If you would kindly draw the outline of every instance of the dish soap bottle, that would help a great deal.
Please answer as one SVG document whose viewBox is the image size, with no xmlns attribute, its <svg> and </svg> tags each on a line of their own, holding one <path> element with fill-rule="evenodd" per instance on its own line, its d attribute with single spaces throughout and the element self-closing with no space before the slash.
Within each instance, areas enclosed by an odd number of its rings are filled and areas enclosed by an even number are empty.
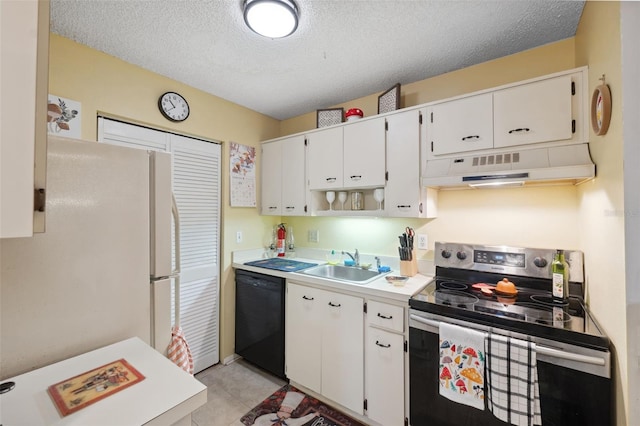
<svg viewBox="0 0 640 426">
<path fill-rule="evenodd" d="M 565 258 L 563 250 L 557 250 L 551 265 L 552 273 L 552 296 L 554 301 L 558 302 L 562 302 L 566 301 L 569 295 L 569 291 L 568 278 L 569 268 Z"/>
</svg>

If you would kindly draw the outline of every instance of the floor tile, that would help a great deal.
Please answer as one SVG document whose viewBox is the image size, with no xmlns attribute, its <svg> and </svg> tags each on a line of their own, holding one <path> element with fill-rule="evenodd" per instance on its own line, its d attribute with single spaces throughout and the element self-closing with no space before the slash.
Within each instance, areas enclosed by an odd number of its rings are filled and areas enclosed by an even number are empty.
<svg viewBox="0 0 640 426">
<path fill-rule="evenodd" d="M 192 426 L 243 426 L 239 419 L 250 410 L 287 382 L 262 370 L 243 360 L 239 360 L 228 365 L 219 364 L 199 373 L 195 377 L 207 386 L 207 403 L 192 414 Z"/>
</svg>

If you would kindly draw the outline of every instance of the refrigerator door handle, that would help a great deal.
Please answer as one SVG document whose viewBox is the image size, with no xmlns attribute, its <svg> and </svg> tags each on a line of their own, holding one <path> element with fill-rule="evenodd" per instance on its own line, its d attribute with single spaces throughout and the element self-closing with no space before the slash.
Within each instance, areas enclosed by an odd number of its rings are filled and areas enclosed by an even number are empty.
<svg viewBox="0 0 640 426">
<path fill-rule="evenodd" d="M 175 196 L 172 192 L 172 215 L 174 223 L 174 268 L 172 271 L 172 275 L 176 275 L 180 273 L 180 224 L 179 213 L 175 197 Z"/>
<path fill-rule="evenodd" d="M 180 225 L 179 212 L 174 194 L 172 192 L 172 215 L 174 223 L 174 268 L 172 271 L 172 275 L 174 279 L 175 286 L 174 291 L 174 304 L 175 326 L 180 326 L 180 270 L 181 266 L 180 261 Z"/>
</svg>

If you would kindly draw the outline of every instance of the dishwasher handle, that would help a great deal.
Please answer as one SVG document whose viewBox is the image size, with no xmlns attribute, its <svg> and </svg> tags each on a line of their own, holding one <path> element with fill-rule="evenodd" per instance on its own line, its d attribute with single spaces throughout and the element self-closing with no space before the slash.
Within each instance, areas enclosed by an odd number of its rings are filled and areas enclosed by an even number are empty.
<svg viewBox="0 0 640 426">
<path fill-rule="evenodd" d="M 539 354 L 566 360 L 579 362 L 601 366 L 606 365 L 606 361 L 602 358 L 567 352 L 538 345 L 536 345 L 536 352 Z M 439 329 L 440 321 L 424 318 L 414 314 L 410 314 L 410 319 Z"/>
</svg>

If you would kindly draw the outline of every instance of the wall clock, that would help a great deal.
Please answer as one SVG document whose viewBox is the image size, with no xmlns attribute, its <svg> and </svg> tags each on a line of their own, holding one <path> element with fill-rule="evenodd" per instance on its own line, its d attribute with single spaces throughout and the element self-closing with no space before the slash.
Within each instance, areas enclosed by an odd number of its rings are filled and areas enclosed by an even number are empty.
<svg viewBox="0 0 640 426">
<path fill-rule="evenodd" d="M 176 122 L 180 122 L 186 120 L 190 111 L 189 106 L 185 98 L 179 94 L 174 92 L 166 92 L 158 99 L 158 106 L 163 116 L 169 120 Z"/>
<path fill-rule="evenodd" d="M 592 127 L 596 135 L 605 135 L 609 127 L 611 115 L 611 95 L 609 87 L 605 82 L 604 74 L 601 79 L 602 84 L 596 87 L 593 93 L 591 104 L 591 119 Z"/>
</svg>

